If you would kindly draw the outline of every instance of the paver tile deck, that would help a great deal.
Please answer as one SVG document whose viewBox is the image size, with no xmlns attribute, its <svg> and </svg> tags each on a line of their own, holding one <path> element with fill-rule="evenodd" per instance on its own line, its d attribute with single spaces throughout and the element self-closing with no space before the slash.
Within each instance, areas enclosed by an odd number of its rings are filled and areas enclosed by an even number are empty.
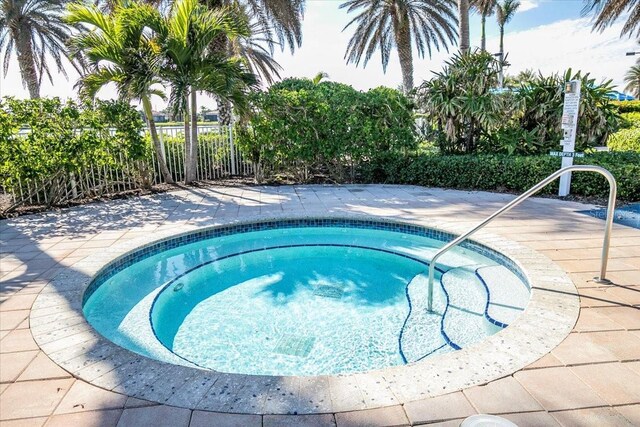
<svg viewBox="0 0 640 427">
<path fill-rule="evenodd" d="M 364 410 L 312 416 L 284 415 L 241 415 L 192 410 L 159 404 L 108 391 L 72 378 L 40 352 L 31 335 L 29 317 L 31 305 L 50 279 L 67 270 L 76 270 L 82 260 L 99 251 L 179 225 L 211 225 L 245 216 L 267 215 L 274 212 L 355 213 L 410 219 L 445 220 L 467 228 L 512 199 L 512 195 L 387 185 L 331 186 L 306 185 L 273 187 L 219 187 L 197 188 L 125 200 L 117 200 L 0 221 L 0 418 L 3 426 L 81 425 L 122 426 L 158 425 L 201 427 L 207 425 L 225 426 L 384 425 L 422 424 L 459 425 L 462 419 L 477 412 L 500 414 L 521 426 L 640 425 L 640 230 L 614 225 L 608 276 L 616 285 L 605 285 L 592 281 L 597 272 L 603 222 L 575 212 L 589 209 L 593 206 L 549 199 L 532 199 L 495 222 L 488 231 L 530 246 L 563 266 L 580 291 L 582 308 L 577 325 L 563 343 L 546 356 L 513 375 L 487 384 L 447 395 L 376 409 L 367 409 L 366 393 L 357 396 Z M 189 396 L 170 396 L 169 402 L 200 398 L 208 392 L 190 384 L 183 389 Z M 348 399 L 348 382 L 331 380 L 332 397 Z"/>
</svg>

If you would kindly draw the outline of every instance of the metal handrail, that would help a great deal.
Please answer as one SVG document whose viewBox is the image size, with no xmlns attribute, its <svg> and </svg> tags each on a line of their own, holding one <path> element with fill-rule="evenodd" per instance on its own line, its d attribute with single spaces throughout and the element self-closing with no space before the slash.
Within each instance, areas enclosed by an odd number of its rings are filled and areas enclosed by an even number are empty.
<svg viewBox="0 0 640 427">
<path fill-rule="evenodd" d="M 604 176 L 608 181 L 610 187 L 601 260 L 600 276 L 595 279 L 600 283 L 611 283 L 605 278 L 607 266 L 610 241 L 610 236 L 612 228 L 617 189 L 616 181 L 614 177 L 608 170 L 598 166 L 590 165 L 575 165 L 562 168 L 550 175 L 481 222 L 440 249 L 432 258 L 429 267 L 428 298 L 428 311 L 432 312 L 434 271 L 437 259 L 442 255 L 463 241 L 497 217 L 513 208 L 534 194 L 559 177 L 571 171 L 578 171 L 597 172 Z"/>
</svg>

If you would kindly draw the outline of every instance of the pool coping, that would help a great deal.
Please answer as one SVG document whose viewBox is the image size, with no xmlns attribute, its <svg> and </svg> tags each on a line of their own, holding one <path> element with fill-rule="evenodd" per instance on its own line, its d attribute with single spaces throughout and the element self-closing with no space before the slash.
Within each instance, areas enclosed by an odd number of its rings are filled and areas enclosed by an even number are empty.
<svg viewBox="0 0 640 427">
<path fill-rule="evenodd" d="M 170 405 L 193 409 L 246 414 L 310 414 L 342 412 L 385 407 L 442 395 L 507 376 L 534 362 L 555 348 L 572 330 L 579 314 L 579 299 L 575 286 L 566 273 L 547 257 L 519 243 L 482 231 L 473 236 L 472 240 L 508 257 L 523 271 L 531 287 L 531 298 L 525 310 L 515 322 L 500 332 L 464 349 L 428 358 L 413 364 L 391 367 L 364 373 L 309 377 L 230 374 L 171 364 L 148 358 L 123 348 L 103 337 L 89 325 L 82 313 L 82 299 L 85 290 L 96 275 L 112 262 L 147 245 L 204 229 L 262 221 L 313 218 L 371 220 L 421 226 L 459 235 L 467 229 L 452 223 L 356 214 L 333 214 L 308 212 L 304 214 L 255 215 L 226 220 L 209 226 L 181 225 L 102 250 L 56 276 L 37 297 L 30 314 L 31 330 L 38 345 L 53 361 L 76 377 L 99 387 L 131 396 Z"/>
</svg>

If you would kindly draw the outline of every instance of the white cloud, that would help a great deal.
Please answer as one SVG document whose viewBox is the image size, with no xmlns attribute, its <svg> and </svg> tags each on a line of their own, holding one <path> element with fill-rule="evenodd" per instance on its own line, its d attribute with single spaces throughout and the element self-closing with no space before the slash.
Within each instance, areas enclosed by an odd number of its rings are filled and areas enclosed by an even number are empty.
<svg viewBox="0 0 640 427">
<path fill-rule="evenodd" d="M 625 56 L 626 51 L 637 50 L 634 39 L 620 38 L 621 22 L 600 33 L 592 32 L 589 18 L 560 21 L 517 32 L 506 32 L 505 44 L 511 66 L 507 73 L 515 74 L 524 69 L 539 69 L 544 73 L 558 72 L 570 68 L 588 71 L 599 80 L 606 78 L 623 88 L 622 80 L 627 69 L 635 63 L 634 58 Z M 306 18 L 303 27 L 303 46 L 292 56 L 288 51 L 276 53 L 276 58 L 284 68 L 283 77 L 294 76 L 312 77 L 319 71 L 328 72 L 331 80 L 350 84 L 362 90 L 382 85 L 396 87 L 401 83 L 401 74 L 396 52 L 393 52 L 386 75 L 382 71 L 379 54 L 375 54 L 366 68 L 346 65 L 343 56 L 351 33 L 350 29 L 341 32 L 349 18 L 344 11 L 338 11 L 333 2 L 307 2 Z M 435 52 L 431 59 L 416 59 L 414 63 L 414 76 L 416 84 L 433 76 L 432 71 L 440 71 L 443 63 L 450 55 L 446 52 Z M 70 81 L 66 81 L 62 76 L 57 76 L 53 85 L 43 81 L 42 94 L 47 96 L 76 97 L 73 85 L 78 76 L 70 71 Z M 27 91 L 22 87 L 16 61 L 14 56 L 7 77 L 2 82 L 1 95 L 28 96 Z M 498 38 L 489 38 L 488 49 L 493 52 L 498 52 Z M 104 98 L 116 95 L 112 87 L 100 93 Z M 204 105 L 212 105 L 214 101 L 204 96 L 199 101 Z M 480 31 L 474 26 L 471 31 L 474 36 Z M 161 102 L 154 100 L 154 106 L 159 107 Z M 476 39 L 471 42 L 477 46 L 480 41 Z"/>
<path fill-rule="evenodd" d="M 541 70 L 545 74 L 562 71 L 568 68 L 590 72 L 597 80 L 610 79 L 618 86 L 623 86 L 622 81 L 627 69 L 634 64 L 633 58 L 625 56 L 625 52 L 635 50 L 635 40 L 626 37 L 620 38 L 622 23 L 615 24 L 601 33 L 591 31 L 591 20 L 587 18 L 560 21 L 523 31 L 507 34 L 505 38 L 505 49 L 508 53 L 508 60 L 512 65 L 508 72 L 514 74 L 525 69 Z M 498 38 L 488 40 L 488 48 L 498 50 Z"/>
<path fill-rule="evenodd" d="M 539 5 L 539 0 L 520 0 L 520 6 L 517 12 L 519 13 L 527 11 L 533 9 L 537 8 Z"/>
</svg>

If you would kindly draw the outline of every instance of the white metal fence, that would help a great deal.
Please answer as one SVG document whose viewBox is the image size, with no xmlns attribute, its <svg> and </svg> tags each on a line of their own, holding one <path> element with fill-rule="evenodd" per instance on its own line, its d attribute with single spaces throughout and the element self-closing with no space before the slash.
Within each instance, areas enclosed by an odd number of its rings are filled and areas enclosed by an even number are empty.
<svg viewBox="0 0 640 427">
<path fill-rule="evenodd" d="M 76 199 L 118 193 L 164 182 L 155 151 L 150 149 L 150 157 L 135 161 L 125 158 L 124 153 L 117 153 L 114 166 L 100 166 L 89 164 L 76 174 L 58 173 L 46 180 L 35 181 L 31 180 L 19 181 L 10 194 L 13 200 L 13 208 L 20 205 L 63 203 Z M 232 176 L 249 176 L 254 173 L 250 162 L 245 161 L 233 138 L 232 128 L 215 125 L 198 125 L 198 156 L 197 181 L 222 179 Z M 158 126 L 157 130 L 163 149 L 168 168 L 174 180 L 179 181 L 184 179 L 184 132 L 182 126 Z"/>
</svg>

